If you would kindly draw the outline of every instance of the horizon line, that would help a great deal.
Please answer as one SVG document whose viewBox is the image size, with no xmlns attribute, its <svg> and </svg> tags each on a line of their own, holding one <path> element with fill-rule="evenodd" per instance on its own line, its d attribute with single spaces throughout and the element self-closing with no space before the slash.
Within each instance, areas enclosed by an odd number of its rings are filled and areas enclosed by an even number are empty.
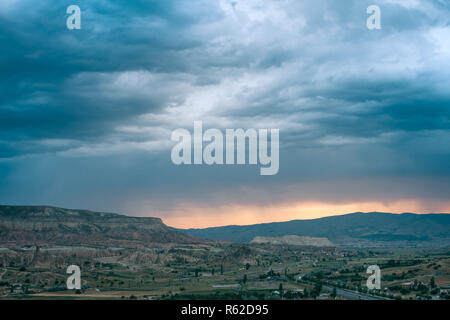
<svg viewBox="0 0 450 320">
<path fill-rule="evenodd" d="M 188 228 L 182 227 L 173 227 L 169 225 L 164 222 L 165 218 L 158 216 L 148 216 L 130 215 L 122 213 L 106 211 L 98 211 L 90 209 L 72 208 L 61 207 L 54 205 L 20 205 L 0 204 L 0 207 L 43 207 L 77 211 L 89 211 L 95 213 L 105 213 L 114 214 L 126 217 L 135 218 L 153 218 L 160 219 L 164 225 L 170 228 L 177 230 L 196 230 L 217 228 L 230 227 L 241 227 L 259 225 L 278 223 L 284 223 L 294 221 L 310 221 L 355 214 L 372 214 L 376 213 L 380 214 L 401 215 L 407 214 L 418 215 L 446 215 L 450 214 L 450 212 L 425 212 L 421 213 L 417 212 L 397 212 L 375 211 L 356 211 L 336 214 L 332 214 L 320 217 L 303 219 L 299 218 L 285 220 L 265 222 L 245 224 L 227 224 L 214 226 L 200 227 L 192 227 Z"/>
</svg>

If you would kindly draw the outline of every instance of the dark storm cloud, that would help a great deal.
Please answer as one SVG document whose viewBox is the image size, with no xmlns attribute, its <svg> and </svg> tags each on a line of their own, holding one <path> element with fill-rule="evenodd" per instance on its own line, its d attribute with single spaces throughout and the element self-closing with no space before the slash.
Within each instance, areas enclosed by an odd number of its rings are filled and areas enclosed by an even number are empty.
<svg viewBox="0 0 450 320">
<path fill-rule="evenodd" d="M 3 146 L 2 156 L 18 155 L 38 149 L 27 146 L 37 139 L 80 139 L 86 141 L 100 139 L 111 131 L 116 124 L 144 113 L 162 109 L 173 98 L 158 91 L 159 81 L 139 89 L 153 92 L 124 92 L 118 97 L 111 91 L 120 89 L 113 86 L 102 89 L 98 86 L 115 80 L 115 72 L 142 70 L 149 70 L 168 73 L 187 68 L 181 62 L 178 66 L 175 52 L 200 45 L 195 36 L 188 36 L 189 28 L 214 17 L 214 13 L 207 5 L 198 6 L 194 0 L 187 6 L 176 1 L 139 1 L 133 4 L 117 1 L 78 1 L 83 13 L 83 31 L 69 32 L 65 27 L 65 9 L 72 1 L 45 2 L 33 3 L 27 1 L 18 1 L 10 8 L 5 7 L 0 16 L 0 40 L 3 44 L 0 59 L 1 104 L 0 109 L 0 140 Z M 24 141 L 21 146 L 17 140 Z"/>
<path fill-rule="evenodd" d="M 0 147 L 0 177 L 7 182 L 0 187 L 0 201 L 65 204 L 75 207 L 78 202 L 97 209 L 127 208 L 123 201 L 139 203 L 147 200 L 161 207 L 176 205 L 177 199 L 197 201 L 261 201 L 261 193 L 247 194 L 241 188 L 261 188 L 265 200 L 310 199 L 334 199 L 338 195 L 345 199 L 386 197 L 382 180 L 391 181 L 398 177 L 428 184 L 426 193 L 410 185 L 404 190 L 391 191 L 392 196 L 428 197 L 432 194 L 441 199 L 450 186 L 433 184 L 432 176 L 450 176 L 450 92 L 450 5 L 443 1 L 377 1 L 382 10 L 382 30 L 369 32 L 366 27 L 366 9 L 373 1 L 218 1 L 197 0 L 145 1 L 48 1 L 4 0 L 0 6 Z M 256 168 L 176 167 L 170 161 L 170 131 L 179 127 L 191 129 L 193 120 L 204 120 L 204 126 L 222 128 L 281 128 L 280 173 L 262 183 Z M 78 4 L 82 10 L 82 29 L 69 31 L 65 26 L 67 5 Z M 350 186 L 339 191 L 325 186 L 349 185 L 353 179 L 371 179 L 375 177 L 382 179 L 357 196 Z M 307 191 L 301 182 L 316 180 L 322 187 Z M 185 188 L 195 178 L 195 185 Z M 212 179 L 217 188 L 211 188 Z"/>
</svg>

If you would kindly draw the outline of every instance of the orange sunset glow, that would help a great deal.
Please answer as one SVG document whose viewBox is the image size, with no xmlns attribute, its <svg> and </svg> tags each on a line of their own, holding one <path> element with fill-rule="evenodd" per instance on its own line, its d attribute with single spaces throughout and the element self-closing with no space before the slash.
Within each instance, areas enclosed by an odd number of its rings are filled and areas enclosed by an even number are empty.
<svg viewBox="0 0 450 320">
<path fill-rule="evenodd" d="M 178 228 L 200 228 L 231 225 L 246 225 L 262 223 L 278 222 L 299 219 L 314 219 L 328 216 L 339 215 L 355 212 L 371 212 L 376 211 L 380 212 L 401 213 L 407 212 L 416 213 L 450 212 L 450 201 L 444 202 L 425 203 L 422 201 L 414 199 L 406 199 L 402 200 L 387 202 L 378 202 L 370 201 L 366 202 L 340 203 L 305 202 L 285 204 L 270 206 L 244 205 L 234 205 L 215 207 L 209 207 L 190 205 L 186 205 L 173 211 L 163 219 L 164 223 L 170 226 Z"/>
</svg>

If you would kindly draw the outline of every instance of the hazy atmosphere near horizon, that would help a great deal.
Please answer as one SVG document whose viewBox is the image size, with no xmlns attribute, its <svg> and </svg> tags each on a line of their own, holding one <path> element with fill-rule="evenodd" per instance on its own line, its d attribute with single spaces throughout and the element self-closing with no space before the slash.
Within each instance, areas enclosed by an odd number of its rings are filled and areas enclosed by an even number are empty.
<svg viewBox="0 0 450 320">
<path fill-rule="evenodd" d="M 59 207 L 121 213 L 132 216 L 160 217 L 167 225 L 179 228 L 196 228 L 236 224 L 242 225 L 296 219 L 308 219 L 360 211 L 435 213 L 450 211 L 450 0 L 348 0 L 344 1 L 320 0 L 214 0 L 150 0 L 146 1 L 64 0 L 56 1 L 0 0 L 0 205 L 50 205 Z M 279 171 L 272 175 L 260 175 L 260 165 L 176 165 L 170 157 L 175 143 L 170 136 L 179 127 L 193 133 L 195 121 L 202 121 L 204 132 L 208 129 L 279 129 Z M 376 2 L 381 8 L 381 30 L 368 30 L 366 8 Z M 66 8 L 73 4 L 81 7 L 81 29 L 68 30 Z"/>
</svg>

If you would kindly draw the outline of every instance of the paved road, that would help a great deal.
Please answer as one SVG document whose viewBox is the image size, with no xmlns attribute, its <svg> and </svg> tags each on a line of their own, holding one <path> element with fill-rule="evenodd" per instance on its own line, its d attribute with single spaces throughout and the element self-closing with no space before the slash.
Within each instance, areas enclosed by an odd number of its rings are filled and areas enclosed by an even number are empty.
<svg viewBox="0 0 450 320">
<path fill-rule="evenodd" d="M 350 299 L 363 300 L 391 300 L 391 299 L 383 297 L 361 293 L 345 289 L 336 288 L 336 292 L 338 296 L 339 295 L 346 297 Z M 333 287 L 328 286 L 324 285 L 323 288 L 324 289 L 328 291 L 333 291 Z"/>
</svg>

